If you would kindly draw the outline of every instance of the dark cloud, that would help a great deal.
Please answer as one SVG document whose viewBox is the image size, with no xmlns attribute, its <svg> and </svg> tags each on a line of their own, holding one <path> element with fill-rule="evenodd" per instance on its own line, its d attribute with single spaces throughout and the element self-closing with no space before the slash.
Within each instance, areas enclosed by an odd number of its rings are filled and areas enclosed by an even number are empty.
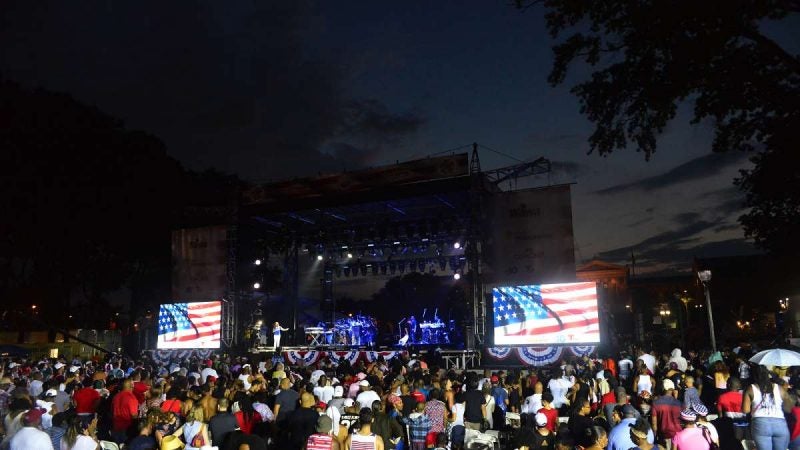
<svg viewBox="0 0 800 450">
<path fill-rule="evenodd" d="M 633 228 L 646 223 L 652 222 L 655 219 L 652 217 L 648 217 L 641 219 L 628 224 L 626 226 L 630 228 Z"/>
<path fill-rule="evenodd" d="M 650 191 L 665 188 L 690 181 L 699 180 L 718 174 L 731 165 L 738 165 L 747 159 L 747 154 L 740 152 L 728 152 L 724 153 L 711 153 L 691 160 L 661 174 L 638 180 L 634 182 L 621 184 L 602 189 L 594 193 L 602 195 L 616 194 L 636 190 Z"/>
<path fill-rule="evenodd" d="M 686 213 L 681 213 L 674 216 L 674 221 L 680 223 L 694 222 L 700 218 L 700 213 L 694 212 L 684 212 Z"/>
<path fill-rule="evenodd" d="M 660 272 L 667 272 L 686 271 L 691 269 L 693 258 L 728 257 L 753 254 L 757 254 L 758 250 L 751 244 L 741 239 L 728 239 L 720 241 L 708 242 L 688 247 L 677 245 L 670 245 L 642 253 L 636 253 L 637 265 L 642 268 L 653 268 Z"/>
<path fill-rule="evenodd" d="M 697 235 L 713 228 L 716 224 L 711 222 L 703 221 L 698 221 L 680 227 L 676 229 L 660 233 L 643 240 L 636 244 L 603 252 L 598 255 L 600 259 L 612 261 L 622 261 L 627 259 L 632 252 L 637 255 L 644 254 L 648 254 L 655 250 L 666 246 L 685 245 L 693 243 L 698 241 Z"/>
<path fill-rule="evenodd" d="M 368 154 L 389 144 L 397 145 L 423 125 L 425 120 L 417 113 L 395 114 L 390 107 L 375 100 L 351 99 L 344 81 L 350 74 L 334 53 L 321 56 L 316 30 L 320 27 L 307 1 L 212 2 L 143 0 L 139 2 L 110 2 L 91 0 L 81 3 L 12 1 L 5 3 L 0 28 L 3 50 L 0 54 L 0 73 L 7 78 L 70 94 L 124 120 L 132 127 L 151 131 L 165 141 L 170 153 L 192 168 L 214 167 L 250 178 L 281 178 L 320 171 L 338 170 L 368 160 Z M 365 152 L 359 158 L 347 151 L 328 153 L 323 151 L 330 142 L 346 143 Z"/>
</svg>

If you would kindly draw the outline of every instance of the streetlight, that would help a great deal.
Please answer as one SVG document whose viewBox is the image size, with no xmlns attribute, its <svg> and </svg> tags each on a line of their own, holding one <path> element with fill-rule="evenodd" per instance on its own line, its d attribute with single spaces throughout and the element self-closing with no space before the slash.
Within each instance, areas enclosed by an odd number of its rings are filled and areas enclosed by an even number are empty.
<svg viewBox="0 0 800 450">
<path fill-rule="evenodd" d="M 710 297 L 710 292 L 708 284 L 712 278 L 712 274 L 710 270 L 702 270 L 697 273 L 698 277 L 703 285 L 705 297 L 706 298 L 707 314 L 709 325 L 710 336 L 713 352 L 717 352 L 713 316 Z"/>
</svg>

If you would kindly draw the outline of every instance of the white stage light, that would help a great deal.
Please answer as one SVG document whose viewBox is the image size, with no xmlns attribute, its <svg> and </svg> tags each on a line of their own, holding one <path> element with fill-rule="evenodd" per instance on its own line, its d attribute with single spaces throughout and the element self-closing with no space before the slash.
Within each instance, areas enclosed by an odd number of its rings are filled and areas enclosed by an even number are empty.
<svg viewBox="0 0 800 450">
<path fill-rule="evenodd" d="M 352 253 L 347 253 L 347 257 L 348 259 L 352 259 L 353 257 Z"/>
<path fill-rule="evenodd" d="M 453 276 L 454 279 L 456 280 L 460 280 L 461 276 L 461 274 L 459 273 L 455 273 Z"/>
<path fill-rule="evenodd" d="M 317 255 L 317 259 L 318 261 L 322 261 L 324 259 L 323 255 Z"/>
<path fill-rule="evenodd" d="M 257 282 L 253 284 L 253 288 L 255 289 L 259 289 L 261 287 L 260 283 Z"/>
<path fill-rule="evenodd" d="M 262 261 L 260 259 L 256 259 L 254 263 L 256 264 L 254 265 L 261 265 Z"/>
<path fill-rule="evenodd" d="M 453 246 L 456 249 L 460 249 L 461 247 L 460 241 L 459 243 L 458 241 L 454 243 Z"/>
</svg>

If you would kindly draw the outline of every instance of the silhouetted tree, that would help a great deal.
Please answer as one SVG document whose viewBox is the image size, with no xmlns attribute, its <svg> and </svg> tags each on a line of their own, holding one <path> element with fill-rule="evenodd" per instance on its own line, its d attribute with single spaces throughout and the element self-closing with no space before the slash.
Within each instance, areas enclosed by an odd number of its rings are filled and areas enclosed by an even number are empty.
<svg viewBox="0 0 800 450">
<path fill-rule="evenodd" d="M 793 0 L 709 0 L 703 1 L 675 0 L 517 0 L 517 7 L 525 9 L 540 3 L 544 6 L 547 27 L 553 38 L 567 37 L 554 47 L 555 61 L 548 80 L 554 85 L 562 84 L 573 61 L 583 61 L 593 68 L 592 77 L 572 87 L 572 92 L 579 98 L 582 112 L 596 125 L 589 139 L 591 151 L 604 155 L 632 144 L 648 158 L 656 149 L 657 137 L 676 113 L 679 103 L 688 102 L 694 105 L 693 123 L 712 118 L 715 129 L 713 151 L 753 151 L 754 169 L 742 171 L 736 182 L 746 193 L 746 205 L 751 210 L 740 219 L 747 234 L 763 247 L 776 252 L 796 253 L 800 248 L 800 172 L 797 153 L 800 116 L 800 60 L 762 31 L 765 22 L 785 19 L 800 12 L 800 2 Z"/>
</svg>

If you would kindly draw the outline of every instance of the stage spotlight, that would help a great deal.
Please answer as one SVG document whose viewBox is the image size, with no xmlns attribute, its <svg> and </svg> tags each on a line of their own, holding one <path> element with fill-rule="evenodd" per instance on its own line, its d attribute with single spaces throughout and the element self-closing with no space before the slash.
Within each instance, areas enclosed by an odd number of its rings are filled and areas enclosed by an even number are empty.
<svg viewBox="0 0 800 450">
<path fill-rule="evenodd" d="M 457 272 L 453 275 L 454 280 L 460 280 L 461 276 L 461 274 Z"/>
<path fill-rule="evenodd" d="M 348 259 L 352 259 L 353 257 L 352 253 L 347 253 L 347 255 L 346 255 Z"/>
<path fill-rule="evenodd" d="M 255 265 L 261 265 L 262 263 L 263 262 L 259 259 L 256 259 L 254 262 Z"/>
<path fill-rule="evenodd" d="M 324 259 L 323 255 L 317 255 L 317 259 L 318 261 L 322 261 Z"/>
<path fill-rule="evenodd" d="M 453 248 L 456 249 L 460 249 L 461 247 L 461 243 L 457 241 L 453 244 Z"/>
<path fill-rule="evenodd" d="M 257 282 L 253 284 L 253 288 L 256 289 L 260 289 L 261 286 L 260 283 Z"/>
</svg>

